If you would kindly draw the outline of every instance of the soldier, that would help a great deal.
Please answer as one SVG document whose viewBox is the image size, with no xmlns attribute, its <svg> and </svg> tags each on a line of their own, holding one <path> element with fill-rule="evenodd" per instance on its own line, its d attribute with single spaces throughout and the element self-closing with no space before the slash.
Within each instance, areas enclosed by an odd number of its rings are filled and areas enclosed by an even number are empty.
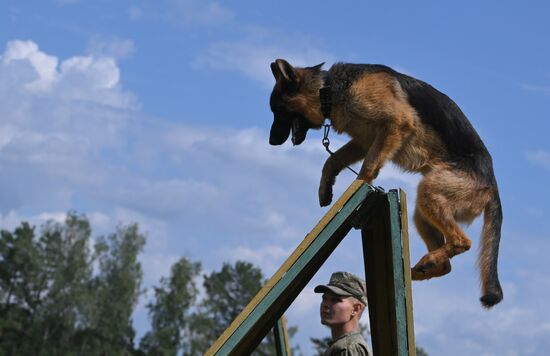
<svg viewBox="0 0 550 356">
<path fill-rule="evenodd" d="M 330 327 L 331 331 L 332 340 L 329 344 L 329 348 L 325 351 L 324 356 L 369 356 L 367 343 L 360 332 L 359 321 L 364 310 L 367 304 L 366 289 L 366 285 L 364 281 L 358 277 L 348 272 L 335 272 L 332 275 L 328 284 L 315 287 L 314 291 L 317 293 L 323 293 L 322 300 L 320 307 L 320 315 L 322 324 Z"/>
</svg>

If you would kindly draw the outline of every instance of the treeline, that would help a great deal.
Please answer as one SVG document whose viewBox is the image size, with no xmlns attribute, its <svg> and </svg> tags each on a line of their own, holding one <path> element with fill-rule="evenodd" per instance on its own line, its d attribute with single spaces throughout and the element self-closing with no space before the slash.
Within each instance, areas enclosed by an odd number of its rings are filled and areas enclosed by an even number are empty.
<svg viewBox="0 0 550 356">
<path fill-rule="evenodd" d="M 248 262 L 225 263 L 219 271 L 202 274 L 201 264 L 183 257 L 172 265 L 169 276 L 162 279 L 148 292 L 141 288 L 143 273 L 138 257 L 147 242 L 136 224 L 120 225 L 113 234 L 92 239 L 92 231 L 87 217 L 71 212 L 63 223 L 50 221 L 41 226 L 39 230 L 25 222 L 12 231 L 0 230 L 0 355 L 202 355 L 214 342 L 260 289 L 265 280 L 261 270 Z M 146 298 L 146 292 L 149 297 L 148 309 L 150 328 L 138 341 L 131 317 L 140 298 Z M 276 355 L 274 337 L 270 332 L 256 350 L 253 355 Z M 321 355 L 325 349 L 330 338 L 310 338 L 313 349 Z M 202 294 L 200 298 L 197 283 L 202 278 Z M 290 338 L 296 331 L 297 327 L 288 327 Z M 417 355 L 428 355 L 421 348 L 417 348 Z M 292 348 L 293 354 L 300 354 L 298 346 Z M 368 329 L 362 325 L 363 333 L 367 337 Z"/>
<path fill-rule="evenodd" d="M 199 289 L 195 282 L 202 273 L 200 263 L 183 258 L 172 265 L 170 275 L 162 279 L 152 290 L 150 301 L 147 305 L 151 328 L 138 342 L 132 320 L 132 316 L 139 299 L 146 296 L 141 286 L 143 273 L 138 257 L 147 242 L 136 224 L 120 226 L 110 235 L 93 239 L 89 221 L 85 216 L 69 213 L 64 223 L 48 222 L 38 229 L 24 222 L 12 231 L 1 230 L 0 235 L 0 355 L 200 355 L 206 351 L 261 287 L 264 277 L 260 269 L 247 262 L 225 263 L 221 269 L 202 276 L 204 295 L 198 300 Z M 275 355 L 274 338 L 269 335 L 256 350 L 256 355 Z"/>
</svg>

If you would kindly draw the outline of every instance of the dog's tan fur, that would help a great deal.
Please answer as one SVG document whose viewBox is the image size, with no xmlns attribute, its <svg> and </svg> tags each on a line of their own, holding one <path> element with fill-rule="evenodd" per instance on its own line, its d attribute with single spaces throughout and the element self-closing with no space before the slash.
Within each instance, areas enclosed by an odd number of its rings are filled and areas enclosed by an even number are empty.
<svg viewBox="0 0 550 356">
<path fill-rule="evenodd" d="M 330 119 L 336 132 L 348 134 L 351 138 L 349 142 L 328 158 L 323 168 L 319 191 L 320 205 L 328 205 L 332 198 L 332 188 L 336 176 L 344 167 L 363 159 L 363 163 L 358 178 L 370 183 L 375 179 L 386 161 L 391 161 L 406 171 L 422 173 L 423 177 L 419 184 L 414 217 L 415 224 L 429 251 L 412 270 L 412 279 L 421 280 L 444 275 L 451 271 L 450 258 L 470 249 L 472 243 L 459 225 L 460 221 L 469 223 L 486 209 L 496 191 L 496 185 L 492 186 L 472 172 L 458 169 L 450 161 L 446 146 L 438 132 L 421 120 L 417 111 L 411 105 L 407 94 L 394 76 L 385 71 L 363 74 L 350 84 L 344 101 L 333 103 Z M 313 127 L 320 127 L 325 121 L 319 98 L 319 91 L 324 82 L 309 68 L 295 68 L 279 59 L 272 68 L 277 80 L 274 92 L 288 110 L 299 113 L 309 121 Z M 484 292 L 489 293 L 488 281 L 492 256 L 487 256 L 482 253 L 479 261 Z M 291 77 L 299 89 L 289 95 L 285 94 L 286 77 Z M 486 216 L 485 230 L 490 228 Z M 488 237 L 483 243 L 490 245 Z M 488 245 L 481 250 L 491 250 Z M 277 68 L 281 73 L 277 78 Z"/>
</svg>

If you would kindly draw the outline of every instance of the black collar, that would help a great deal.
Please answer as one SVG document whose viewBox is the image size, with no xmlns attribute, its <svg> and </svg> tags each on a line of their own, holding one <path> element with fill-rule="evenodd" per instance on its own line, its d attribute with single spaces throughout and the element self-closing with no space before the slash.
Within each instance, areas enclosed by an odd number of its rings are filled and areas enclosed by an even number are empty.
<svg viewBox="0 0 550 356">
<path fill-rule="evenodd" d="M 323 85 L 319 91 L 319 95 L 321 106 L 321 110 L 325 118 L 330 118 L 332 103 L 332 93 L 330 79 L 327 71 L 323 71 L 322 73 Z"/>
</svg>

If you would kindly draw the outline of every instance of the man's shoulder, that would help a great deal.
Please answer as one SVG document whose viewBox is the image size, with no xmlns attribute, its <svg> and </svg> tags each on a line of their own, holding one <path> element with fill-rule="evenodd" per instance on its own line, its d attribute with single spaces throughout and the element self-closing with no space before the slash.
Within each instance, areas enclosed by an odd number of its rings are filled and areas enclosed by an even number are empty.
<svg viewBox="0 0 550 356">
<path fill-rule="evenodd" d="M 353 332 L 344 335 L 333 342 L 324 354 L 326 356 L 344 355 L 355 356 L 369 356 L 367 344 L 365 340 L 362 335 L 358 332 Z"/>
</svg>

